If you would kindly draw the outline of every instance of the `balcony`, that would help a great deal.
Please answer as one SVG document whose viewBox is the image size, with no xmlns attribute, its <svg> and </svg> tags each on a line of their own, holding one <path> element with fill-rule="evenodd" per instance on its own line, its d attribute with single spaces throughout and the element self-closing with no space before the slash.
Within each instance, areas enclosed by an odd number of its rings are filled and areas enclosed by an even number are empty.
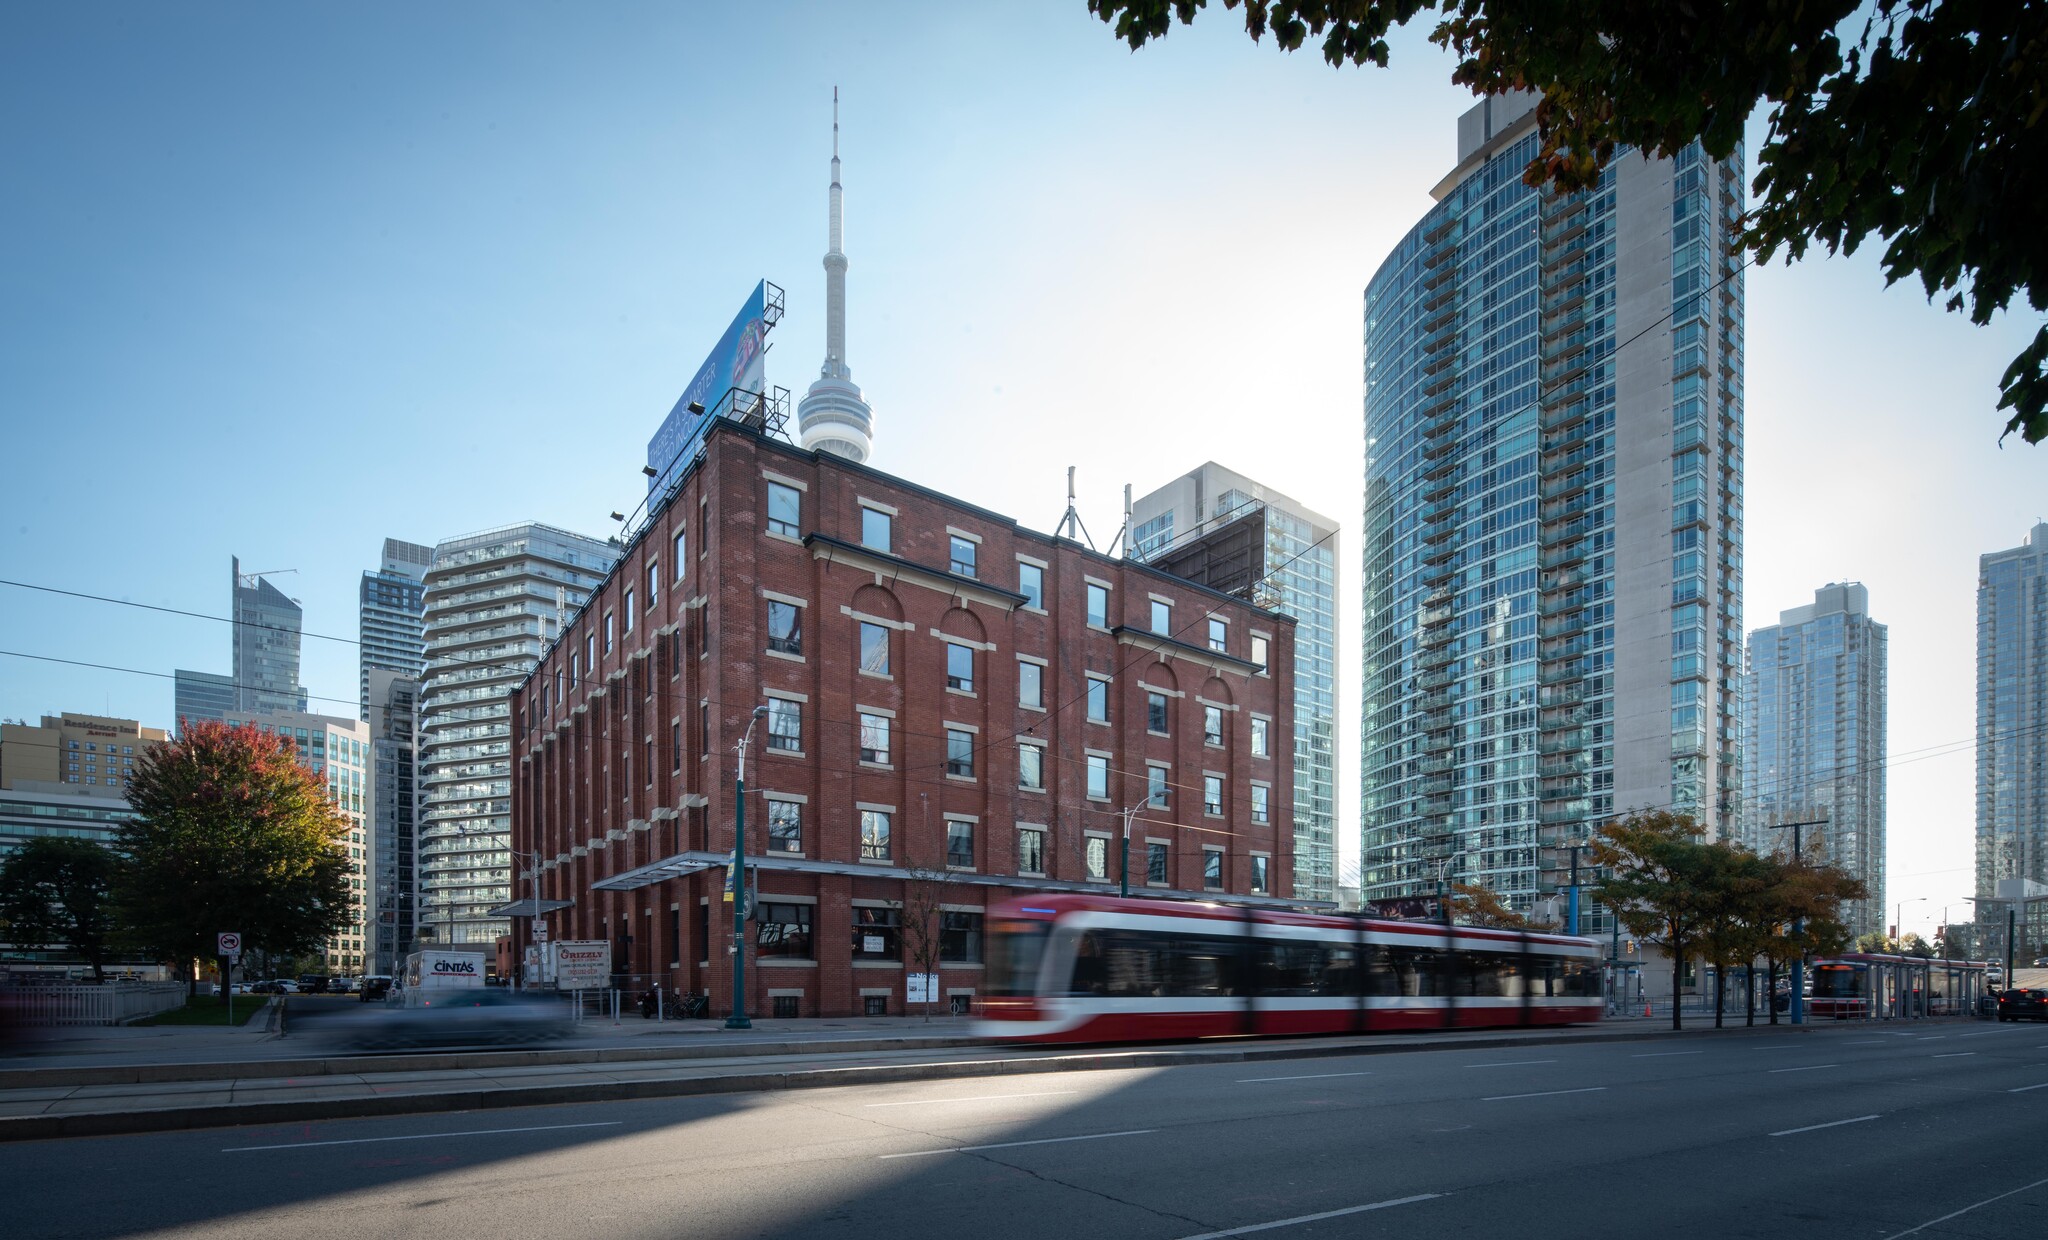
<svg viewBox="0 0 2048 1240">
<path fill-rule="evenodd" d="M 1575 680 L 1570 682 L 1548 686 L 1539 686 L 1538 701 L 1539 707 L 1548 708 L 1556 708 L 1577 706 L 1585 700 L 1588 694 L 1583 680 Z"/>
<path fill-rule="evenodd" d="M 1550 732 L 1539 737 L 1538 748 L 1539 755 L 1551 755 L 1577 752 L 1583 750 L 1588 742 L 1588 734 L 1582 729 L 1573 728 L 1569 730 Z"/>
<path fill-rule="evenodd" d="M 1548 570 L 1581 563 L 1587 558 L 1587 550 L 1581 542 L 1568 545 L 1544 549 L 1539 556 L 1539 567 Z"/>
<path fill-rule="evenodd" d="M 1539 636 L 1543 638 L 1561 638 L 1576 635 L 1588 626 L 1582 610 L 1574 610 L 1570 612 L 1539 619 Z"/>
<path fill-rule="evenodd" d="M 1540 778 L 1554 779 L 1583 776 L 1588 772 L 1590 765 L 1588 756 L 1582 751 L 1564 752 L 1539 759 L 1537 770 Z"/>
</svg>

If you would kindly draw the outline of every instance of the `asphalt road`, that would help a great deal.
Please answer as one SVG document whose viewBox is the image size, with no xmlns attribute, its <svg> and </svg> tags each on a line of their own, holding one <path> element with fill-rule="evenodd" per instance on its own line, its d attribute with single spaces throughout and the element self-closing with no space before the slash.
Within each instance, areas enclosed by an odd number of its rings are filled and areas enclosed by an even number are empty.
<svg viewBox="0 0 2048 1240">
<path fill-rule="evenodd" d="M 953 1081 L 30 1143 L 0 1147 L 0 1181 L 11 1185 L 7 1232 L 17 1237 L 171 1234 L 186 1236 L 706 1237 L 967 1235 L 974 1240 L 1116 1236 L 1152 1240 L 1256 1234 L 1297 1239 L 1358 1236 L 1675 1237 L 2013 1237 L 2040 1234 L 2048 1202 L 2048 1024 L 1884 1028 L 1865 1025 L 1722 1038 L 1434 1052 Z"/>
</svg>

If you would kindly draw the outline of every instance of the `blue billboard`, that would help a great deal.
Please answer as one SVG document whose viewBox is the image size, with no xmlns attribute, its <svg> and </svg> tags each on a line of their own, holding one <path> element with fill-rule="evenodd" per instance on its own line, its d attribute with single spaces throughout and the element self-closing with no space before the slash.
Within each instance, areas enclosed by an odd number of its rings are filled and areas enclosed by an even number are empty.
<svg viewBox="0 0 2048 1240">
<path fill-rule="evenodd" d="M 647 463 L 655 472 L 649 479 L 649 491 L 668 486 L 679 461 L 687 460 L 705 431 L 707 422 L 731 389 L 760 393 L 764 388 L 765 337 L 769 327 L 767 281 L 759 283 L 647 445 Z M 706 411 L 694 414 L 688 407 L 695 401 Z"/>
</svg>

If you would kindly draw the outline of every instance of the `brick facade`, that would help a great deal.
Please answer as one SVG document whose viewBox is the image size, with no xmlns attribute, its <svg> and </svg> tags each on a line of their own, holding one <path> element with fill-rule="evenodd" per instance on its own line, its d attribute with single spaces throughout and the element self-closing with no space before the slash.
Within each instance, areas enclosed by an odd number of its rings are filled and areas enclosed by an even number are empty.
<svg viewBox="0 0 2048 1240">
<path fill-rule="evenodd" d="M 1148 800 L 1148 780 L 1166 783 L 1165 806 L 1139 808 L 1131 832 L 1131 890 L 1281 903 L 1291 887 L 1294 620 L 1139 565 L 1106 557 L 874 470 L 718 423 L 704 451 L 511 701 L 514 720 L 512 826 L 520 900 L 530 897 L 536 852 L 541 902 L 574 901 L 547 916 L 550 938 L 610 940 L 621 984 L 710 993 L 714 1012 L 729 1008 L 731 905 L 723 901 L 724 859 L 733 847 L 735 750 L 757 704 L 779 702 L 754 728 L 747 766 L 749 876 L 781 930 L 748 929 L 750 1012 L 774 1015 L 778 998 L 804 1016 L 903 1011 L 910 936 L 856 923 L 902 919 L 907 886 L 957 916 L 942 969 L 942 995 L 972 995 L 980 984 L 978 916 L 990 902 L 1031 890 L 1116 889 L 1121 810 Z M 889 517 L 888 551 L 864 547 L 864 509 Z M 771 522 L 770 484 L 796 492 L 795 522 Z M 862 626 L 887 637 L 886 668 L 863 665 Z M 1043 790 L 1021 787 L 1026 746 L 1042 747 Z M 1148 842 L 1166 845 L 1166 883 L 1147 884 Z M 1021 701 L 1027 662 L 1042 668 L 1042 706 Z M 863 845 L 863 815 L 887 815 L 888 839 Z M 1090 720 L 1090 676 L 1103 680 L 1108 722 Z M 1027 599 L 1019 569 L 1042 569 L 1041 608 Z M 1105 624 L 1089 623 L 1089 585 L 1107 590 Z M 1091 755 L 1106 774 L 1106 795 L 1089 796 Z M 1205 880 L 1206 851 L 1219 850 L 1220 889 Z M 1152 633 L 1155 601 L 1167 605 L 1167 637 Z M 770 637 L 770 607 L 798 624 Z M 1035 870 L 1024 832 L 1042 831 Z M 1253 755 L 1255 718 L 1267 737 L 1263 756 Z M 954 564 L 956 538 L 974 563 Z"/>
</svg>

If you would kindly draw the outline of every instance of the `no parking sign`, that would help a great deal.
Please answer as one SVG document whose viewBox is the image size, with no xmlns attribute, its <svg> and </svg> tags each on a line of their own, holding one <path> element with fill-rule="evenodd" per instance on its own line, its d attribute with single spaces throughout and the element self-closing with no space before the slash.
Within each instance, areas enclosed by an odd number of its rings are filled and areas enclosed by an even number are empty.
<svg viewBox="0 0 2048 1240">
<path fill-rule="evenodd" d="M 233 932 L 222 932 L 217 935 L 217 954 L 231 958 L 238 958 L 241 952 L 241 941 L 239 933 Z"/>
</svg>

